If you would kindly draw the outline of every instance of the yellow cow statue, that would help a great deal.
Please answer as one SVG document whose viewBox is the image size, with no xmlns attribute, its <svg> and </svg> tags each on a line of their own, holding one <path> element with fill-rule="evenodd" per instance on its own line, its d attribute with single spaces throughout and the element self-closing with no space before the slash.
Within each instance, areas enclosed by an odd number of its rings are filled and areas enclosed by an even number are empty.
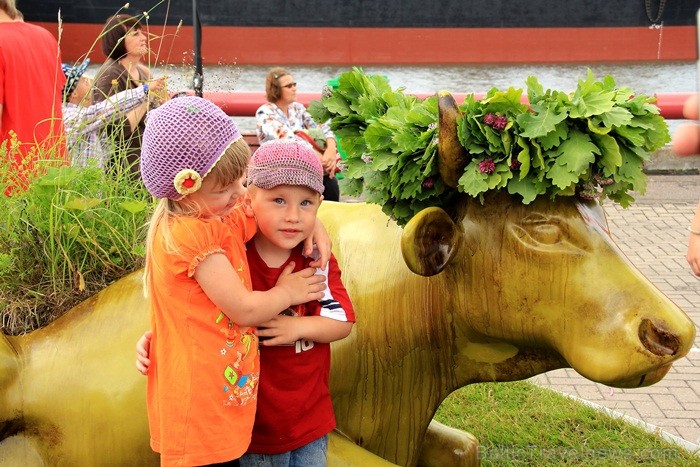
<svg viewBox="0 0 700 467">
<path fill-rule="evenodd" d="M 526 206 L 506 195 L 493 194 L 481 202 L 466 197 L 457 203 L 452 217 L 436 207 L 421 212 L 402 230 L 375 206 L 361 203 L 324 203 L 320 216 L 330 233 L 347 288 L 356 308 L 357 322 L 350 336 L 332 346 L 331 386 L 338 426 L 330 441 L 329 465 L 477 465 L 477 440 L 465 433 L 430 421 L 443 399 L 456 389 L 472 383 L 519 380 L 557 368 L 572 367 L 584 377 L 614 387 L 634 388 L 654 384 L 665 375 L 673 361 L 687 355 L 696 333 L 692 321 L 629 263 L 610 238 L 602 208 L 596 203 L 583 204 L 572 197 L 538 201 Z M 68 466 L 157 465 L 158 459 L 149 448 L 145 396 L 146 378 L 135 371 L 135 341 L 149 326 L 148 307 L 142 292 L 141 273 L 132 273 L 45 327 L 22 337 L 0 336 L 0 465 L 63 465 Z"/>
</svg>

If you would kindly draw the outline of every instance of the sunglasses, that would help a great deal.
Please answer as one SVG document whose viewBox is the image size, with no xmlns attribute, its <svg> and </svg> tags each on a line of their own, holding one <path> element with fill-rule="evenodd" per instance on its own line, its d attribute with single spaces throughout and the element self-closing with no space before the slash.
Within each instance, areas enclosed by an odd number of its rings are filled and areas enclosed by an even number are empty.
<svg viewBox="0 0 700 467">
<path fill-rule="evenodd" d="M 295 82 L 294 82 L 287 84 L 282 86 L 282 87 L 290 89 L 297 86 L 297 83 Z"/>
</svg>

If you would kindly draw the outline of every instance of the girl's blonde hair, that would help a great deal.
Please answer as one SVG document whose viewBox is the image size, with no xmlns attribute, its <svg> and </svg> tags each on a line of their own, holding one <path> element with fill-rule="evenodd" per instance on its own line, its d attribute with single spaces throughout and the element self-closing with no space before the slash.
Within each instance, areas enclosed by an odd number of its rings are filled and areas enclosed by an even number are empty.
<svg viewBox="0 0 700 467">
<path fill-rule="evenodd" d="M 177 201 L 165 198 L 159 200 L 149 222 L 149 227 L 146 240 L 146 256 L 144 278 L 144 291 L 147 295 L 147 287 L 150 276 L 151 267 L 159 267 L 151 262 L 151 252 L 156 241 L 161 241 L 164 245 L 168 254 L 180 254 L 178 247 L 173 241 L 169 227 L 171 220 L 177 216 L 185 216 L 198 217 L 200 210 L 195 204 L 186 202 L 187 196 Z M 219 160 L 212 168 L 205 178 L 213 177 L 218 186 L 225 186 L 231 184 L 245 175 L 251 153 L 248 145 L 242 137 L 232 142 L 226 149 Z M 156 233 L 160 233 L 160 238 L 156 239 Z"/>
</svg>

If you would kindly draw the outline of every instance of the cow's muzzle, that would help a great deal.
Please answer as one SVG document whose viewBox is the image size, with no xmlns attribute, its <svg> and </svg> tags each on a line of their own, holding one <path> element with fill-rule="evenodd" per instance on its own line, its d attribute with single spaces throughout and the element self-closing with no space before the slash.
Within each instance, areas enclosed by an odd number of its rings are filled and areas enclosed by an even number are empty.
<svg viewBox="0 0 700 467">
<path fill-rule="evenodd" d="M 647 318 L 642 319 L 638 329 L 638 335 L 643 346 L 650 352 L 655 355 L 663 357 L 666 356 L 672 356 L 677 354 L 681 346 L 680 337 L 667 329 L 663 324 L 658 324 Z"/>
</svg>

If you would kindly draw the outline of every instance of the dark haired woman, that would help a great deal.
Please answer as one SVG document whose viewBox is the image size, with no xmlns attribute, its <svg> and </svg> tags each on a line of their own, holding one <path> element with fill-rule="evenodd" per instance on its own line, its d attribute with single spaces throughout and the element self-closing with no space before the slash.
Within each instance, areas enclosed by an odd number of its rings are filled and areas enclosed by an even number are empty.
<svg viewBox="0 0 700 467">
<path fill-rule="evenodd" d="M 337 156 L 337 148 L 334 134 L 326 124 L 318 125 L 302 104 L 296 101 L 296 83 L 290 73 L 282 68 L 272 68 L 266 76 L 266 94 L 268 102 L 259 107 L 256 112 L 257 127 L 256 132 L 260 143 L 278 139 L 286 139 L 299 138 L 311 145 L 319 154 L 324 170 L 324 200 L 339 201 L 339 187 L 335 177 Z M 299 132 L 307 131 L 313 129 L 320 129 L 325 140 L 322 148 L 313 143 L 308 143 L 312 139 L 305 135 L 299 136 Z"/>
<path fill-rule="evenodd" d="M 113 95 L 129 89 L 135 89 L 149 83 L 152 79 L 151 73 L 142 60 L 148 53 L 148 42 L 138 18 L 123 13 L 110 17 L 105 23 L 101 37 L 102 49 L 107 59 L 98 72 L 94 82 L 93 102 L 100 102 Z M 106 149 L 113 145 L 111 159 L 106 163 L 109 169 L 127 169 L 134 173 L 139 174 L 139 156 L 141 145 L 141 137 L 145 124 L 144 118 L 149 106 L 149 101 L 144 103 L 125 115 L 114 119 L 106 126 L 102 144 Z M 150 103 L 154 104 L 154 99 L 150 98 Z"/>
</svg>

